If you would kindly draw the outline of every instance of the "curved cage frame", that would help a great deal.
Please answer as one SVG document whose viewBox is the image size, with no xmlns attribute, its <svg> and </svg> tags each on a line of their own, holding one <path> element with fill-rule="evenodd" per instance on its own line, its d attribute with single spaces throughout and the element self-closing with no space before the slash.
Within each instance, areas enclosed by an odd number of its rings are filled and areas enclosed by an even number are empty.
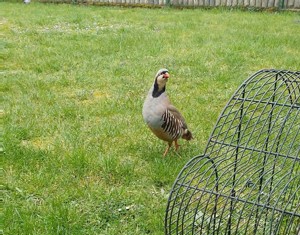
<svg viewBox="0 0 300 235">
<path fill-rule="evenodd" d="M 257 234 L 300 235 L 300 78 L 300 71 L 295 72 L 283 70 L 261 70 L 250 77 L 238 88 L 223 110 L 213 130 L 203 155 L 196 156 L 185 165 L 176 179 L 170 194 L 166 211 L 165 222 L 165 234 L 229 234 Z"/>
</svg>

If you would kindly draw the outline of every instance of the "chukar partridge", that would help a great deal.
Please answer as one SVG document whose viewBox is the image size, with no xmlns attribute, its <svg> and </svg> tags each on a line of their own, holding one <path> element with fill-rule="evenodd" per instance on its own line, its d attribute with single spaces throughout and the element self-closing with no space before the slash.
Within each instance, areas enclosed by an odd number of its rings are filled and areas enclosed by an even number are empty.
<svg viewBox="0 0 300 235">
<path fill-rule="evenodd" d="M 167 69 L 160 69 L 157 73 L 155 77 L 154 83 L 149 91 L 143 106 L 143 110 L 142 112 L 144 120 L 149 127 L 156 136 L 165 141 L 169 143 L 163 155 L 165 157 L 174 141 L 176 150 L 177 151 L 179 146 L 177 142 L 178 139 L 181 138 L 188 140 L 192 140 L 192 133 L 188 129 L 187 125 L 183 117 L 179 111 L 171 104 L 169 99 L 166 93 L 166 84 L 169 78 L 169 74 Z"/>
</svg>

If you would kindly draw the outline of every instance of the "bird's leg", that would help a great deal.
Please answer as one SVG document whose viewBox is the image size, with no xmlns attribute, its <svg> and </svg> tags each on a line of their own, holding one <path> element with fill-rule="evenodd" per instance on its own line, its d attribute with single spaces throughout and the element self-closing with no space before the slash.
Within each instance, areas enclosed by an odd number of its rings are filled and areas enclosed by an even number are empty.
<svg viewBox="0 0 300 235">
<path fill-rule="evenodd" d="M 177 143 L 177 140 L 173 141 L 175 142 L 175 150 L 177 151 L 180 145 Z"/>
<path fill-rule="evenodd" d="M 169 150 L 172 145 L 172 142 L 170 142 L 169 141 L 168 146 L 165 151 L 163 155 L 164 158 L 167 154 Z"/>
</svg>

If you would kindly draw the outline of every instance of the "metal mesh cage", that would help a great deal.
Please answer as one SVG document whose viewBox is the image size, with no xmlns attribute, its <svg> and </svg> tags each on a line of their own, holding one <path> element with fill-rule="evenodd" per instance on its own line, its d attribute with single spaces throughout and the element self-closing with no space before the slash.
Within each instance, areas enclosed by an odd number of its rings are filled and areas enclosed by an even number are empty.
<svg viewBox="0 0 300 235">
<path fill-rule="evenodd" d="M 229 101 L 220 116 L 211 135 L 203 155 L 197 156 L 188 162 L 181 171 L 174 184 L 168 202 L 165 220 L 165 234 L 199 234 L 203 235 L 220 234 L 257 234 L 284 235 L 289 234 L 300 235 L 300 133 L 300 71 L 295 72 L 272 70 L 262 70 L 253 75 L 242 84 Z"/>
</svg>

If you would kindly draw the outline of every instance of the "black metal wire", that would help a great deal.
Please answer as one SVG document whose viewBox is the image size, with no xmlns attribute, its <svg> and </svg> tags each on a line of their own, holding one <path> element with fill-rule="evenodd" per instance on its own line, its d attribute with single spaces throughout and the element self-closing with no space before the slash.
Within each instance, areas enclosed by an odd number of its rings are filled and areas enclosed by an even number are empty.
<svg viewBox="0 0 300 235">
<path fill-rule="evenodd" d="M 165 234 L 199 234 L 203 235 L 220 234 L 234 235 L 241 234 L 268 234 L 273 235 L 300 234 L 300 75 L 300 71 L 295 72 L 283 70 L 261 70 L 250 77 L 240 86 L 225 107 L 216 124 L 207 144 L 204 154 L 191 159 L 182 170 L 175 181 L 168 200 L 165 219 Z"/>
</svg>

